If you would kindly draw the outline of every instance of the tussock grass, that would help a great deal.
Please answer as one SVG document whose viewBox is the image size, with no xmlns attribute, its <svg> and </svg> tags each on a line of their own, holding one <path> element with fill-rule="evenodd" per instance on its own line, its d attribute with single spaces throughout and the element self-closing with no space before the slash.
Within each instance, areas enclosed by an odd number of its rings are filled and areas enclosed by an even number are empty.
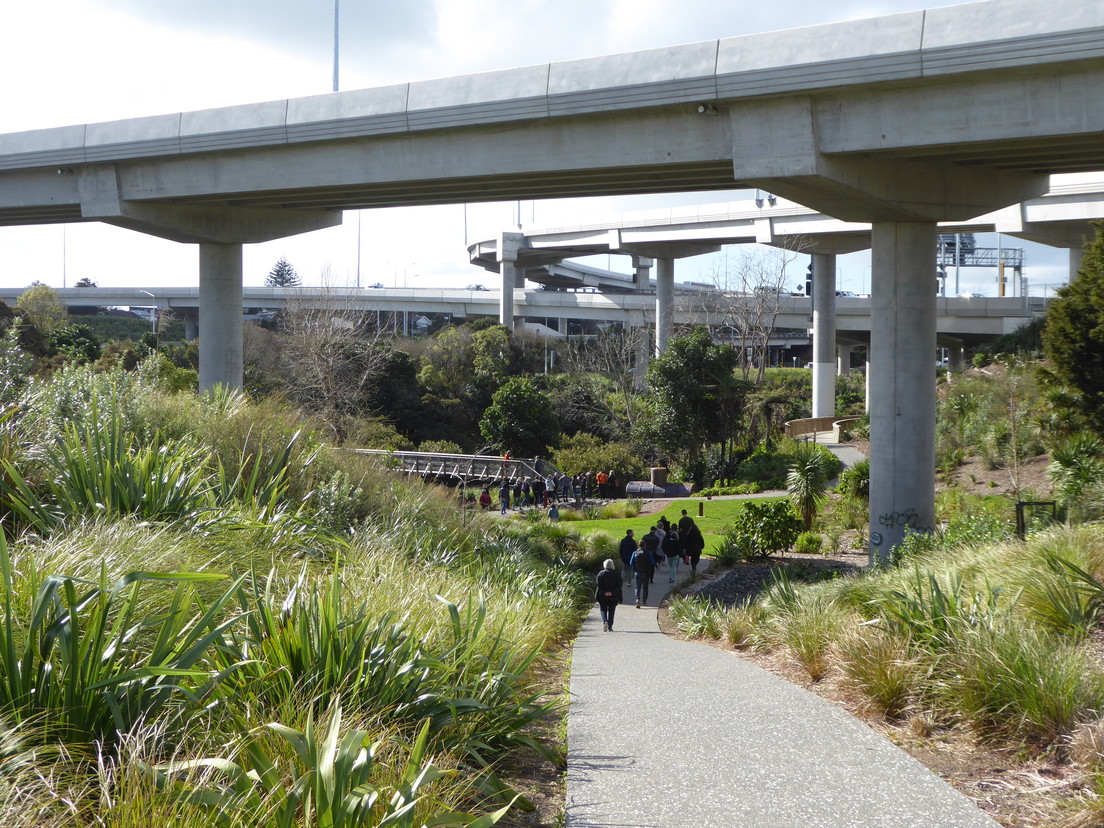
<svg viewBox="0 0 1104 828">
<path fill-rule="evenodd" d="M 696 597 L 674 596 L 668 606 L 669 617 L 681 632 L 691 638 L 705 638 L 716 640 L 721 638 L 723 627 L 723 617 L 721 608 L 715 602 Z"/>
<path fill-rule="evenodd" d="M 845 632 L 835 641 L 834 656 L 850 686 L 860 691 L 873 709 L 890 718 L 897 717 L 904 713 L 923 678 L 923 661 L 910 649 L 907 640 L 873 626 L 855 626 Z"/>
<path fill-rule="evenodd" d="M 982 739 L 1019 741 L 1045 749 L 1073 731 L 1079 723 L 1104 711 L 1104 675 L 1092 664 L 1086 651 L 1069 642 L 1057 641 L 1036 629 L 1015 623 L 997 628 L 962 630 L 955 649 L 938 668 L 934 693 L 947 708 L 959 714 Z"/>
</svg>

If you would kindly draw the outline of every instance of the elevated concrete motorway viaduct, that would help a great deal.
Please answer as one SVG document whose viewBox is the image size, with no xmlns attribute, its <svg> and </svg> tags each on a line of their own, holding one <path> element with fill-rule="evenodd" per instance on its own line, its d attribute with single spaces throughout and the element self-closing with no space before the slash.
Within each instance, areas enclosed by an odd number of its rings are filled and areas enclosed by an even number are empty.
<svg viewBox="0 0 1104 828">
<path fill-rule="evenodd" d="M 927 358 L 935 347 L 934 238 L 936 221 L 980 215 L 1045 193 L 1050 172 L 1104 170 L 1104 5 L 1076 0 L 989 0 L 985 2 L 804 29 L 310 98 L 0 136 L 0 224 L 101 220 L 201 246 L 202 384 L 239 384 L 241 364 L 235 285 L 240 285 L 240 244 L 334 224 L 343 208 L 624 193 L 761 187 L 840 219 L 872 222 L 875 328 L 872 334 L 872 539 L 875 554 L 884 554 L 911 529 L 934 525 L 934 391 Z"/>
<path fill-rule="evenodd" d="M 692 257 L 727 244 L 759 243 L 812 254 L 814 300 L 809 318 L 796 324 L 804 329 L 811 320 L 814 346 L 812 411 L 815 417 L 831 417 L 835 410 L 834 389 L 837 366 L 846 366 L 854 338 L 837 339 L 836 254 L 871 247 L 871 223 L 842 221 L 772 195 L 752 200 L 628 213 L 609 219 L 561 227 L 527 228 L 524 233 L 512 233 L 511 261 L 515 273 L 503 290 L 511 294 L 526 279 L 553 289 L 588 287 L 607 292 L 652 292 L 649 272 L 657 256 L 660 265 L 655 294 L 656 350 L 660 352 L 670 336 L 670 323 L 681 310 L 673 295 L 673 259 Z M 1092 220 L 1104 219 L 1104 175 L 1053 176 L 1049 191 L 1042 196 L 965 221 L 940 221 L 940 232 L 968 233 L 993 231 L 1070 250 L 1070 279 L 1076 275 L 1085 241 L 1093 236 Z M 633 257 L 634 273 L 631 277 L 562 262 L 569 257 L 617 253 Z M 964 333 L 991 334 L 991 329 L 948 326 L 946 312 L 939 311 L 939 344 L 950 347 L 952 367 L 961 363 Z M 469 246 L 471 263 L 496 273 L 500 272 L 499 239 L 488 239 Z M 1015 304 L 1002 303 L 1004 312 L 1019 313 Z"/>
</svg>

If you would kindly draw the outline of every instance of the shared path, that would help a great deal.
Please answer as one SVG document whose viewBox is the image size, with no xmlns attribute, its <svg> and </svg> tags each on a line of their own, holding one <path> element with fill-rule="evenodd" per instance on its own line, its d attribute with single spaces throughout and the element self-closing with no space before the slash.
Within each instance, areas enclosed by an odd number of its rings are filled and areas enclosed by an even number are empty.
<svg viewBox="0 0 1104 828">
<path fill-rule="evenodd" d="M 667 591 L 667 571 L 658 571 L 649 605 L 636 610 L 629 588 L 616 615 L 613 632 L 605 632 L 595 607 L 574 644 L 568 736 L 567 828 L 843 828 L 996 828 L 996 823 L 928 769 L 842 709 L 727 652 L 703 644 L 672 639 L 659 631 L 656 603 Z"/>
</svg>

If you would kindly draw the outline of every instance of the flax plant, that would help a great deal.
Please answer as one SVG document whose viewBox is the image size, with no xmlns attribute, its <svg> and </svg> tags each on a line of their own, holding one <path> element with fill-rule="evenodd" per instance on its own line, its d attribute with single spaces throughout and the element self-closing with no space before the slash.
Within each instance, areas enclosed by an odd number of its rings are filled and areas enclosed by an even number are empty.
<svg viewBox="0 0 1104 828">
<path fill-rule="evenodd" d="M 113 744 L 139 722 L 152 720 L 177 702 L 205 703 L 236 664 L 214 675 L 201 664 L 208 650 L 234 621 L 223 621 L 222 610 L 232 597 L 231 590 L 207 607 L 197 603 L 193 584 L 223 577 L 215 574 L 133 572 L 112 583 L 102 570 L 98 584 L 50 574 L 39 581 L 37 573 L 28 573 L 32 605 L 17 605 L 17 588 L 7 545 L 0 533 L 0 574 L 3 580 L 3 620 L 0 629 L 0 708 L 16 722 L 40 721 L 48 734 L 79 742 Z M 174 586 L 165 614 L 146 618 L 139 613 L 141 588 L 152 585 Z"/>
<path fill-rule="evenodd" d="M 173 792 L 174 797 L 185 803 L 197 805 L 213 813 L 222 823 L 274 826 L 280 828 L 307 827 L 342 828 L 370 825 L 380 828 L 429 828 L 490 828 L 509 811 L 509 805 L 492 814 L 477 817 L 452 811 L 418 819 L 418 809 L 432 809 L 432 803 L 423 803 L 425 789 L 448 773 L 436 767 L 427 752 L 430 723 L 423 724 L 409 750 L 409 757 L 399 783 L 390 788 L 374 784 L 376 757 L 381 745 L 372 743 L 369 732 L 350 728 L 342 735 L 342 709 L 336 704 L 320 732 L 310 714 L 303 731 L 275 722 L 262 726 L 293 749 L 293 762 L 287 763 L 268 749 L 256 731 L 247 739 L 235 759 L 209 758 L 169 763 L 151 768 L 160 786 Z M 178 775 L 199 769 L 209 771 L 205 778 L 181 783 Z"/>
</svg>

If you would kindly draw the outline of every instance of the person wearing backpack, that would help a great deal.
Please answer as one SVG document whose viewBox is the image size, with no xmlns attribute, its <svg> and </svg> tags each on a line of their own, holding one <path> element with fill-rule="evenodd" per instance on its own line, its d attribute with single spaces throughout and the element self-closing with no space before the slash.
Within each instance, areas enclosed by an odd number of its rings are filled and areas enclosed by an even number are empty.
<svg viewBox="0 0 1104 828">
<path fill-rule="evenodd" d="M 673 526 L 667 534 L 662 544 L 662 548 L 665 555 L 668 569 L 668 583 L 674 583 L 681 557 L 683 553 L 683 548 L 678 531 Z"/>
<path fill-rule="evenodd" d="M 647 606 L 650 581 L 654 573 L 655 559 L 651 551 L 645 544 L 645 540 L 648 536 L 641 539 L 639 548 L 634 552 L 631 561 L 631 565 L 635 573 L 635 596 L 636 608 L 640 608 L 642 603 Z"/>
<path fill-rule="evenodd" d="M 654 576 L 656 567 L 662 562 L 662 555 L 661 546 L 662 538 L 658 533 L 655 526 L 651 526 L 649 531 L 641 540 L 641 545 L 650 553 L 652 568 L 649 579 L 649 583 L 654 582 Z"/>
<path fill-rule="evenodd" d="M 595 600 L 598 602 L 604 631 L 613 631 L 614 618 L 616 607 L 621 601 L 623 584 L 620 576 L 616 571 L 616 564 L 611 558 L 604 561 L 603 568 L 596 577 L 596 583 Z"/>
</svg>

